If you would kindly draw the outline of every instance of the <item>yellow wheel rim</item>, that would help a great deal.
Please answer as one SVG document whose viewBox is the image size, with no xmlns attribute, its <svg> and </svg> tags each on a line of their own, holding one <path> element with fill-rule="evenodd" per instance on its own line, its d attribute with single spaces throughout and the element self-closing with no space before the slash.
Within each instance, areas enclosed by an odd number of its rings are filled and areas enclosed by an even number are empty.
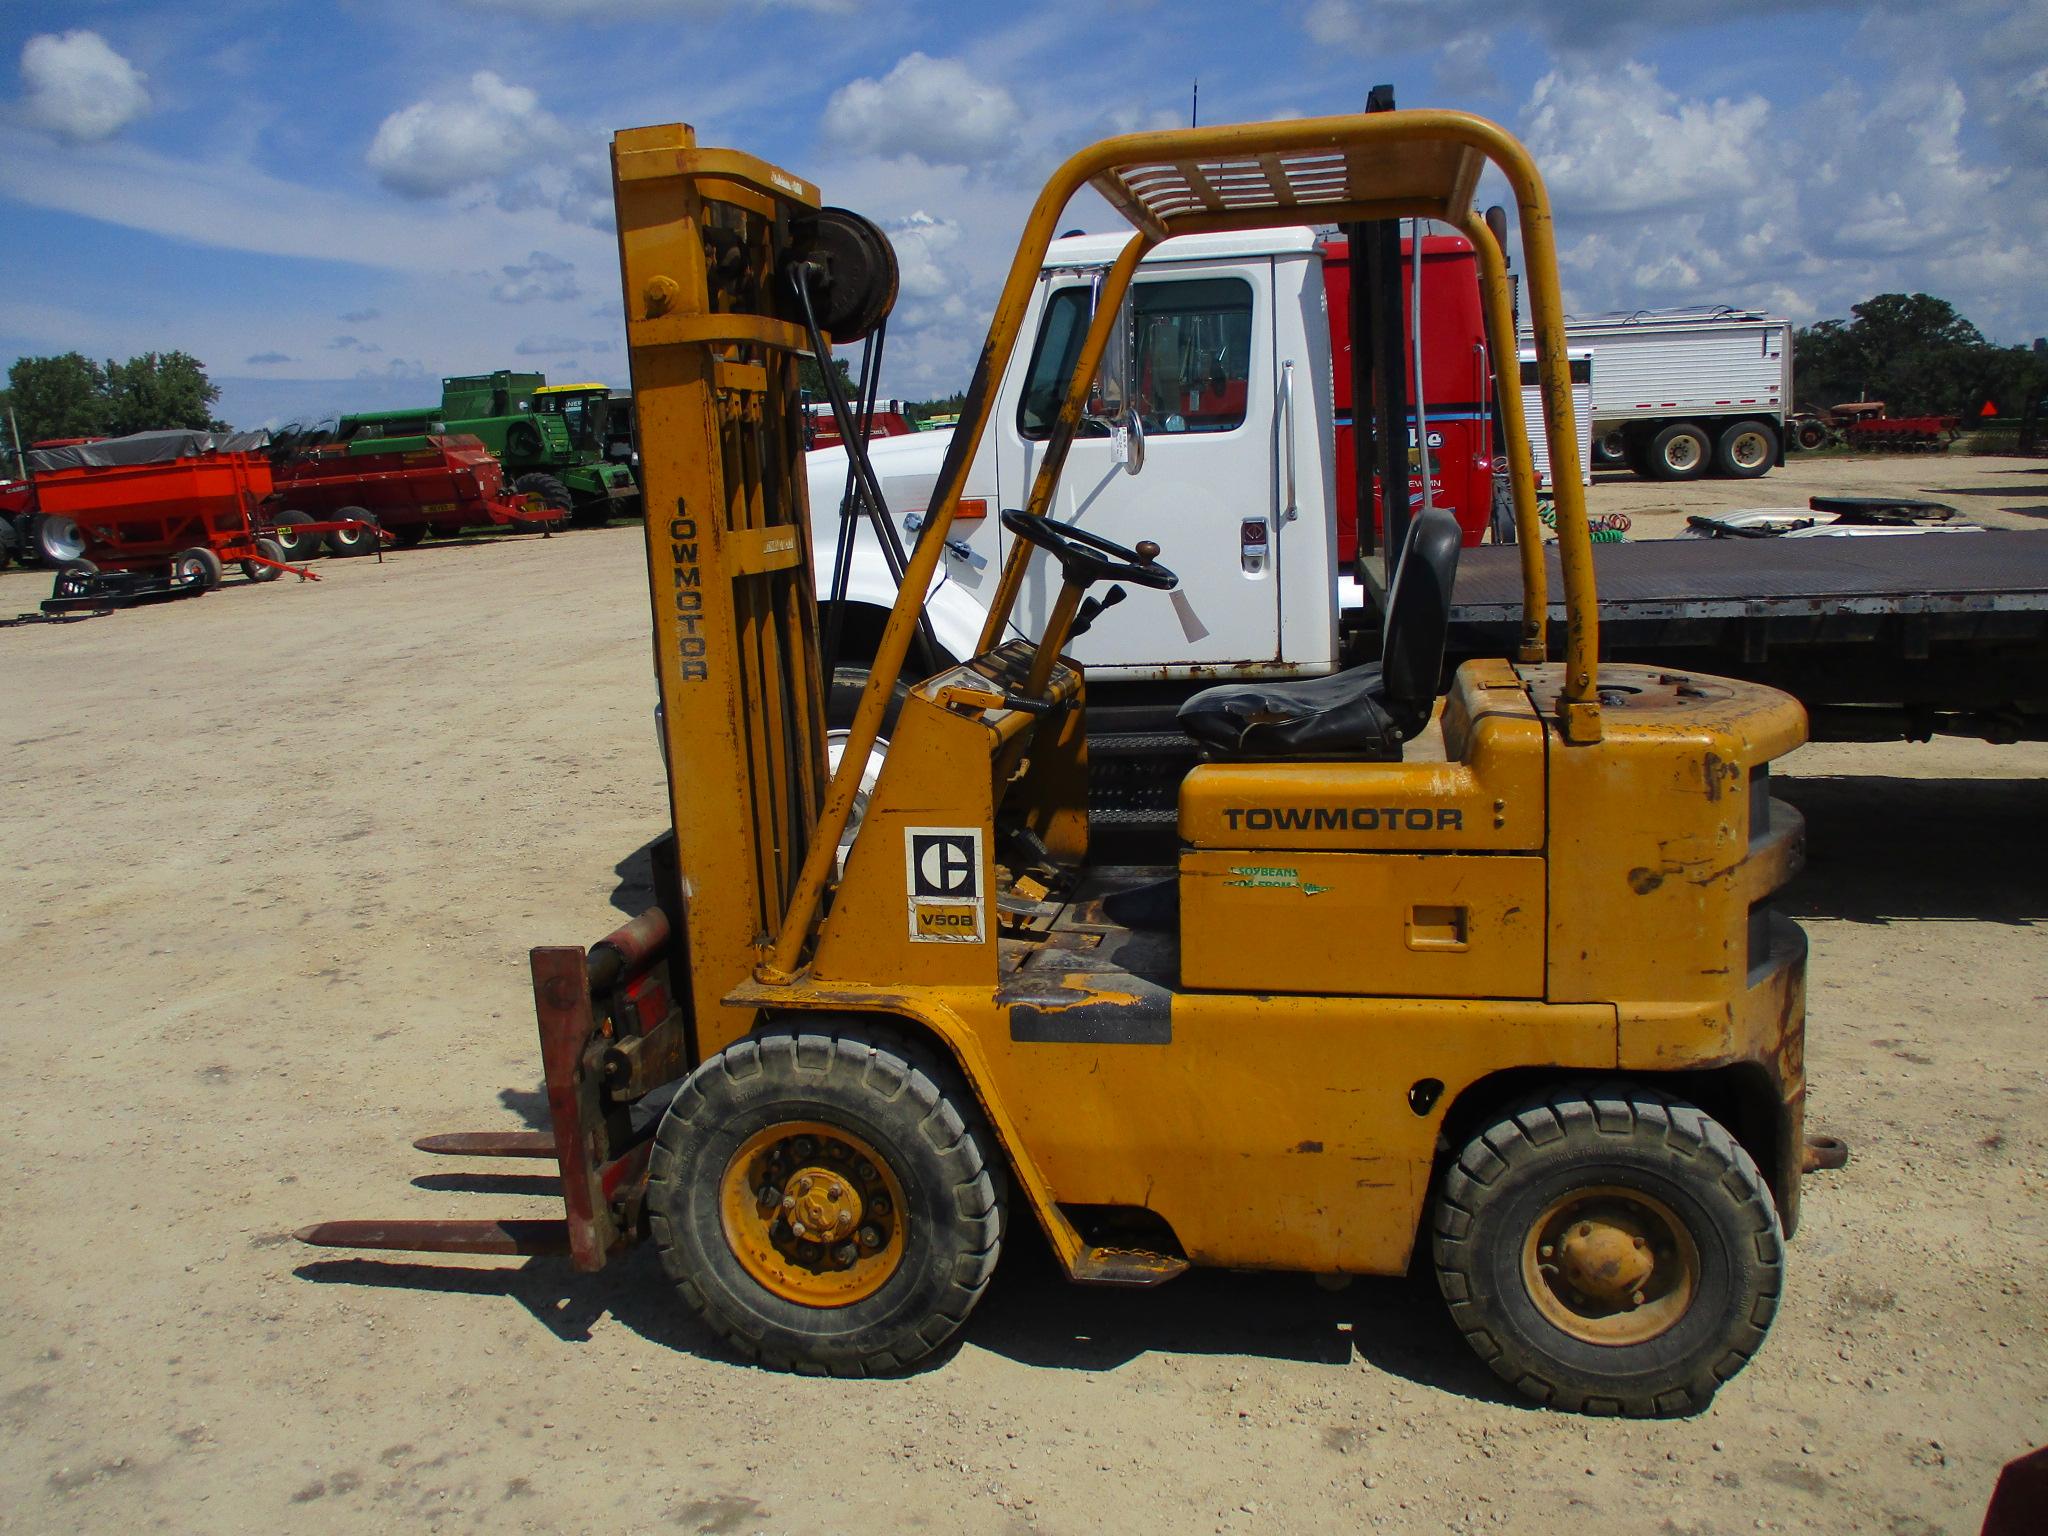
<svg viewBox="0 0 2048 1536">
<path fill-rule="evenodd" d="M 1637 1345 L 1664 1334 L 1685 1315 L 1699 1286 L 1699 1254 L 1687 1227 L 1661 1202 L 1637 1190 L 1599 1186 L 1574 1191 L 1554 1201 L 1530 1227 L 1523 1246 L 1522 1275 L 1530 1298 L 1549 1321 L 1571 1336 L 1589 1343 L 1614 1346 Z"/>
<path fill-rule="evenodd" d="M 901 1185 L 891 1166 L 867 1142 L 842 1128 L 814 1121 L 788 1121 L 766 1127 L 749 1138 L 732 1158 L 720 1180 L 721 1223 L 729 1248 L 745 1270 L 770 1293 L 785 1300 L 812 1307 L 842 1307 L 874 1295 L 898 1269 L 904 1253 L 904 1203 Z"/>
</svg>

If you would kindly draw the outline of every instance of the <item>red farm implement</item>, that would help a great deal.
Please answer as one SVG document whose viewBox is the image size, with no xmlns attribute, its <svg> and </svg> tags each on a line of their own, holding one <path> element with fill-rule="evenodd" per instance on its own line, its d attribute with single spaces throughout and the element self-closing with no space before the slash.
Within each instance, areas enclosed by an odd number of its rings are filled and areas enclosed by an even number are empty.
<svg viewBox="0 0 2048 1536">
<path fill-rule="evenodd" d="M 1842 427 L 1844 439 L 1850 447 L 1870 451 L 1911 451 L 1944 452 L 1960 433 L 1960 418 L 1953 416 L 1933 416 L 1890 417 L 1882 414 L 1868 414 L 1851 418 Z"/>
<path fill-rule="evenodd" d="M 40 448 L 27 455 L 35 493 L 37 551 L 46 563 L 60 567 L 53 602 L 86 604 L 101 596 L 180 595 L 219 586 L 226 564 L 238 563 L 250 581 L 267 582 L 289 570 L 309 580 L 312 574 L 287 564 L 267 514 L 273 475 L 259 437 L 217 439 L 204 432 L 169 431 Z M 130 578 L 119 582 L 101 582 L 102 572 Z M 362 524 L 334 523 L 335 530 Z"/>
<path fill-rule="evenodd" d="M 567 514 L 530 495 L 507 494 L 500 464 L 479 438 L 468 435 L 435 435 L 402 439 L 366 439 L 317 447 L 283 459 L 276 467 L 276 525 L 282 541 L 297 554 L 323 518 L 374 523 L 400 548 L 414 547 L 430 533 L 445 537 L 473 527 L 508 526 L 547 533 L 561 524 Z M 328 534 L 328 549 L 337 554 L 363 553 L 370 545 L 361 535 Z"/>
</svg>

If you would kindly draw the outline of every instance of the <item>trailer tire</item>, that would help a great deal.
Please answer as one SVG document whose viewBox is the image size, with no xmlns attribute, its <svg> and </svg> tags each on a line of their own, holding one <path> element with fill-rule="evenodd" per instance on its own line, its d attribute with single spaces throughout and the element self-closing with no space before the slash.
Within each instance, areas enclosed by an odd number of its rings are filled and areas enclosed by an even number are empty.
<svg viewBox="0 0 2048 1536">
<path fill-rule="evenodd" d="M 370 553 L 381 545 L 381 539 L 372 530 L 378 522 L 373 514 L 361 507 L 342 507 L 335 513 L 336 520 L 356 520 L 372 526 L 353 530 L 336 530 L 325 535 L 326 546 L 329 552 L 338 557 L 356 557 Z"/>
<path fill-rule="evenodd" d="M 53 599 L 82 596 L 89 589 L 92 578 L 98 575 L 98 568 L 92 561 L 80 559 L 64 563 L 58 570 L 53 582 Z"/>
<path fill-rule="evenodd" d="M 1617 467 L 1627 464 L 1627 438 L 1623 429 L 1616 427 L 1596 435 L 1591 442 L 1594 465 L 1602 467 Z"/>
<path fill-rule="evenodd" d="M 399 526 L 390 531 L 396 549 L 407 550 L 418 547 L 426 538 L 428 531 L 427 525 L 419 523 L 412 523 Z"/>
<path fill-rule="evenodd" d="M 87 547 L 85 532 L 73 518 L 59 514 L 38 514 L 30 520 L 30 545 L 44 564 L 54 566 L 76 563 L 84 558 Z"/>
<path fill-rule="evenodd" d="M 1640 1086 L 1612 1082 L 1565 1085 L 1514 1105 L 1470 1140 L 1441 1180 L 1434 1211 L 1433 1255 L 1440 1288 L 1465 1339 L 1501 1378 L 1552 1407 L 1591 1414 L 1674 1415 L 1698 1411 L 1761 1347 L 1783 1292 L 1783 1236 L 1775 1204 L 1756 1162 L 1720 1124 L 1692 1104 Z"/>
<path fill-rule="evenodd" d="M 302 563 L 320 553 L 320 542 L 317 536 L 310 536 L 297 532 L 298 527 L 314 521 L 307 513 L 294 510 L 285 510 L 277 514 L 274 520 L 274 538 L 283 553 L 282 558 L 292 563 Z"/>
<path fill-rule="evenodd" d="M 708 1059 L 686 1079 L 662 1117 L 651 1158 L 645 1209 L 661 1263 L 687 1305 L 736 1350 L 772 1369 L 850 1377 L 900 1373 L 945 1344 L 978 1303 L 997 1264 L 1004 1230 L 1004 1192 L 995 1143 L 964 1084 L 939 1061 L 925 1062 L 889 1034 L 850 1020 L 761 1030 Z M 809 1243 L 795 1225 L 807 1215 L 847 1241 Z M 759 1198 L 764 1189 L 807 1206 Z"/>
<path fill-rule="evenodd" d="M 1749 479 L 1761 477 L 1774 465 L 1778 456 L 1778 437 L 1769 424 L 1759 420 L 1742 420 L 1723 430 L 1715 446 L 1715 465 L 1719 473 L 1730 478 Z"/>
<path fill-rule="evenodd" d="M 1701 478 L 1709 465 L 1712 448 L 1706 433 L 1692 422 L 1677 422 L 1663 427 L 1650 441 L 1646 456 L 1649 478 L 1667 481 L 1689 481 Z"/>
<path fill-rule="evenodd" d="M 278 579 L 284 572 L 276 565 L 266 565 L 253 561 L 245 560 L 240 563 L 242 572 L 248 580 L 254 583 L 265 583 Z M 265 536 L 258 536 L 254 541 L 256 551 L 264 560 L 282 562 L 285 558 L 283 550 L 275 539 Z"/>
<path fill-rule="evenodd" d="M 204 590 L 214 590 L 222 584 L 224 573 L 223 563 L 215 551 L 205 546 L 194 546 L 178 553 L 172 560 L 172 575 L 179 585 L 189 585 L 196 581 Z"/>
</svg>

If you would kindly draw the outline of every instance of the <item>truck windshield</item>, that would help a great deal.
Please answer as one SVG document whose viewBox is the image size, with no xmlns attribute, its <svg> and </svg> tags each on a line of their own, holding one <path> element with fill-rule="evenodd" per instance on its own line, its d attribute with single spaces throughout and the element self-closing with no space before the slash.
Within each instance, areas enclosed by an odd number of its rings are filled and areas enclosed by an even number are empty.
<svg viewBox="0 0 2048 1536">
<path fill-rule="evenodd" d="M 1143 425 L 1147 435 L 1227 432 L 1245 421 L 1252 327 L 1252 288 L 1241 278 L 1142 281 L 1132 285 L 1132 342 L 1137 371 L 1136 392 Z M 1019 433 L 1032 440 L 1048 437 L 1087 329 L 1089 289 L 1076 283 L 1056 290 L 1049 299 L 1031 357 L 1019 408 Z"/>
</svg>

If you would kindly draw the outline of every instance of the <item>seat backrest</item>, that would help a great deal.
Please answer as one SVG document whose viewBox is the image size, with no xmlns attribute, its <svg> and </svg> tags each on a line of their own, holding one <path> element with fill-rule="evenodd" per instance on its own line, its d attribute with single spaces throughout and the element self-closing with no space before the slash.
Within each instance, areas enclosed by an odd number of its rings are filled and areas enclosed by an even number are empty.
<svg viewBox="0 0 2048 1536">
<path fill-rule="evenodd" d="M 1449 611 L 1463 536 L 1456 518 L 1444 508 L 1432 508 L 1414 516 L 1390 587 L 1382 640 L 1384 703 L 1405 739 L 1417 733 L 1427 721 L 1434 704 L 1446 647 Z"/>
</svg>

